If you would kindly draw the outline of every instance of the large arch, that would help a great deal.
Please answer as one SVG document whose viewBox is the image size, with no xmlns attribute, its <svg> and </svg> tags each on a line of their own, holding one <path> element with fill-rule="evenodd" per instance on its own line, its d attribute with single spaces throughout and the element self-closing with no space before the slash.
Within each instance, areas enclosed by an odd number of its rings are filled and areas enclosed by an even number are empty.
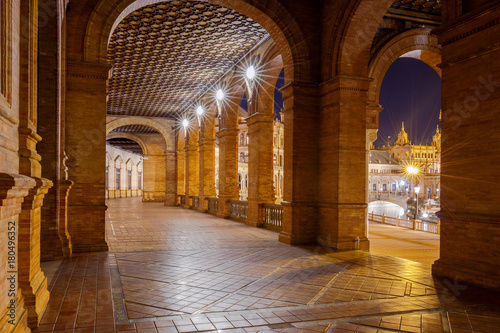
<svg viewBox="0 0 500 333">
<path fill-rule="evenodd" d="M 390 0 L 368 1 L 360 0 L 354 1 L 330 1 L 324 6 L 330 10 L 336 10 L 342 13 L 339 19 L 340 23 L 337 27 L 326 21 L 325 24 L 325 30 L 329 32 L 326 37 L 325 60 L 324 68 L 326 72 L 326 79 L 340 75 L 351 75 L 355 76 L 366 77 L 368 73 L 368 65 L 370 58 L 370 51 L 374 37 L 381 21 L 389 8 L 394 1 Z"/>
<path fill-rule="evenodd" d="M 306 81 L 312 77 L 312 68 L 310 46 L 300 26 L 286 8 L 277 0 L 268 1 L 260 0 L 207 0 L 211 3 L 231 8 L 247 16 L 260 24 L 271 36 L 277 45 L 283 57 L 283 61 L 286 65 L 287 77 Z M 83 60 L 89 62 L 98 62 L 105 63 L 107 59 L 107 46 L 109 37 L 120 20 L 137 8 L 164 1 L 162 0 L 121 0 L 117 1 L 101 0 L 94 8 L 86 25 L 85 34 L 83 38 Z"/>
<path fill-rule="evenodd" d="M 394 61 L 403 56 L 415 58 L 425 62 L 437 72 L 441 77 L 441 69 L 437 66 L 441 60 L 441 48 L 438 43 L 437 37 L 431 34 L 431 30 L 424 28 L 415 29 L 409 30 L 396 36 L 380 47 L 370 60 L 368 74 L 373 80 L 370 84 L 368 92 L 368 97 L 369 101 L 373 101 L 378 105 L 382 82 L 388 69 Z"/>
<path fill-rule="evenodd" d="M 106 125 L 106 136 L 115 129 L 123 126 L 132 125 L 141 125 L 149 127 L 154 129 L 161 134 L 165 141 L 165 145 L 167 150 L 175 150 L 175 145 L 174 140 L 170 131 L 164 125 L 157 121 L 149 118 L 143 117 L 131 116 L 133 117 L 124 117 L 110 120 Z"/>
<path fill-rule="evenodd" d="M 139 144 L 143 152 L 143 155 L 148 155 L 148 149 L 146 144 L 140 137 L 136 135 L 131 133 L 119 132 L 111 132 L 113 133 L 108 133 L 105 140 L 119 138 L 123 138 L 131 140 Z"/>
</svg>

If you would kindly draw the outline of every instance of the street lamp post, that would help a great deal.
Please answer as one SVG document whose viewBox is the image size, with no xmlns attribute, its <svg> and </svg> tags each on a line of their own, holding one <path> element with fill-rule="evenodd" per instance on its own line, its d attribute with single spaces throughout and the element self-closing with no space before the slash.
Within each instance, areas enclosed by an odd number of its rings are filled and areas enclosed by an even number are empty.
<svg viewBox="0 0 500 333">
<path fill-rule="evenodd" d="M 420 191 L 420 187 L 418 186 L 417 185 L 414 189 L 414 190 L 416 194 L 416 205 L 414 215 L 414 220 L 413 229 L 416 229 L 416 221 L 418 214 L 418 196 Z"/>
</svg>

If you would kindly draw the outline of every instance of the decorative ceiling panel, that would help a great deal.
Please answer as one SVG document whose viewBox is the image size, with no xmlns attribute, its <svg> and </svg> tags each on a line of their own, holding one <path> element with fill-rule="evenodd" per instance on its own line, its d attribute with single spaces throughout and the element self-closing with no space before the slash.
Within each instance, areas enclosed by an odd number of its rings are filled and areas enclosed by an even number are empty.
<svg viewBox="0 0 500 333">
<path fill-rule="evenodd" d="M 141 155 L 143 154 L 142 149 L 139 144 L 132 140 L 126 139 L 119 138 L 115 139 L 108 139 L 107 142 L 108 143 L 113 146 L 117 148 L 118 148 L 131 152 Z"/>
<path fill-rule="evenodd" d="M 122 126 L 115 129 L 111 132 L 133 133 L 138 133 L 151 134 L 158 133 L 156 130 L 150 127 L 145 126 L 141 125 L 125 125 L 127 126 Z"/>
<path fill-rule="evenodd" d="M 407 11 L 415 13 L 426 14 L 441 15 L 441 0 L 396 0 L 391 7 L 391 9 L 398 9 Z"/>
<path fill-rule="evenodd" d="M 172 117 L 180 113 L 193 103 L 228 70 L 260 41 L 269 35 L 262 27 L 251 19 L 231 9 L 201 1 L 185 0 L 183 1 L 170 1 L 144 7 L 128 15 L 116 28 L 110 40 L 108 50 L 108 60 L 113 66 L 112 76 L 109 83 L 108 114 L 123 115 Z"/>
</svg>

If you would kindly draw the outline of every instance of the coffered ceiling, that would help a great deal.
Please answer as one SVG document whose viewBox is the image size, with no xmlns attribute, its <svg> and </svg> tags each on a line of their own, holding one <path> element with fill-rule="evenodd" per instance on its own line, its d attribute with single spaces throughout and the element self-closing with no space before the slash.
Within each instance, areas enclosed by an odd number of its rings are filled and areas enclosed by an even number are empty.
<svg viewBox="0 0 500 333">
<path fill-rule="evenodd" d="M 120 22 L 110 40 L 108 50 L 108 60 L 113 65 L 112 76 L 109 83 L 108 114 L 113 115 L 172 117 L 180 113 L 190 106 L 213 84 L 260 41 L 268 36 L 267 32 L 257 23 L 234 10 L 200 1 L 185 0 L 183 1 L 169 1 L 145 7 L 133 12 Z"/>
</svg>

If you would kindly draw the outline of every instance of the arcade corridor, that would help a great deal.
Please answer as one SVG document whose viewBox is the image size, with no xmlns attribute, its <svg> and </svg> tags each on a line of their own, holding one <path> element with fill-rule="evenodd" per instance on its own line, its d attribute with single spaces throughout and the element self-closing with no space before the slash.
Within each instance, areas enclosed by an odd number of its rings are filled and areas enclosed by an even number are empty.
<svg viewBox="0 0 500 333">
<path fill-rule="evenodd" d="M 500 312 L 482 304 L 480 292 L 444 281 L 447 286 L 456 286 L 461 298 L 456 297 L 431 277 L 431 266 L 393 257 L 358 251 L 330 253 L 320 247 L 292 247 L 278 242 L 276 233 L 180 208 L 151 203 L 143 204 L 138 198 L 108 200 L 107 235 L 110 246 L 110 253 L 80 254 L 64 262 L 50 286 L 51 300 L 40 326 L 35 332 L 159 332 L 231 331 L 342 332 L 466 332 L 493 332 L 500 324 Z M 469 299 L 466 294 L 475 295 Z"/>
</svg>

